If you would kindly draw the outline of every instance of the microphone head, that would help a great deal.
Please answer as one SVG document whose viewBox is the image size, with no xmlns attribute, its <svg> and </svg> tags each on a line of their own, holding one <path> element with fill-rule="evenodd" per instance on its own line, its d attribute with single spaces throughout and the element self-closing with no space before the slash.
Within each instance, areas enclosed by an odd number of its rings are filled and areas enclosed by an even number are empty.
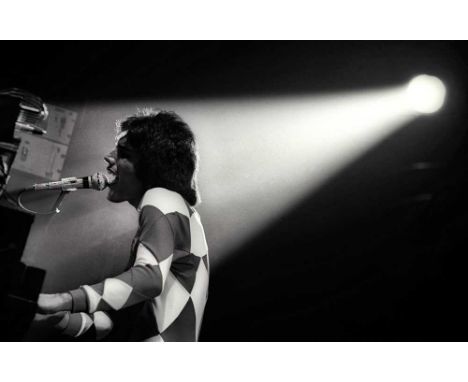
<svg viewBox="0 0 468 382">
<path fill-rule="evenodd" d="M 96 173 L 90 176 L 90 183 L 89 187 L 96 190 L 101 191 L 105 189 L 108 186 L 109 182 L 108 178 L 103 174 L 99 172 Z"/>
</svg>

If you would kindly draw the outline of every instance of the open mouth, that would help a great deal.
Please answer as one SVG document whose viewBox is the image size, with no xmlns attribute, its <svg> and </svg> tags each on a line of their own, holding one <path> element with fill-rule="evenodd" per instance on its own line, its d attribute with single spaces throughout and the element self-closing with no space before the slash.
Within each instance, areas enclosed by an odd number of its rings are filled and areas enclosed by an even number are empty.
<svg viewBox="0 0 468 382">
<path fill-rule="evenodd" d="M 109 168 L 107 168 L 107 174 L 106 174 L 108 186 L 111 186 L 117 183 L 118 181 L 118 176 L 115 171 L 114 171 Z"/>
</svg>

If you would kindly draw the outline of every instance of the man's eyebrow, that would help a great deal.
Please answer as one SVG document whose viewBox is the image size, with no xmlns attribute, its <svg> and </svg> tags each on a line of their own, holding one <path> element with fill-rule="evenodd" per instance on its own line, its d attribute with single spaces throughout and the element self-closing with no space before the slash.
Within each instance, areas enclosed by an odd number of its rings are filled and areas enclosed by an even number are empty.
<svg viewBox="0 0 468 382">
<path fill-rule="evenodd" d="M 122 131 L 121 131 L 116 135 L 115 140 L 117 144 L 122 138 L 123 138 L 127 135 L 128 131 L 129 130 L 124 130 Z"/>
</svg>

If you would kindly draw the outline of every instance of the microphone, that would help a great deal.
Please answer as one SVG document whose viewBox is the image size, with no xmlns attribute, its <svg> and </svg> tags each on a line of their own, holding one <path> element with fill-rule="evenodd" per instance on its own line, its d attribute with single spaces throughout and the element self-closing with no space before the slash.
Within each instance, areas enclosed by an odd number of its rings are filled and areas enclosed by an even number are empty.
<svg viewBox="0 0 468 382">
<path fill-rule="evenodd" d="M 72 177 L 64 178 L 58 181 L 43 183 L 35 184 L 25 189 L 28 190 L 32 190 L 36 191 L 45 190 L 60 190 L 64 191 L 68 190 L 72 191 L 78 189 L 92 189 L 100 191 L 104 190 L 108 186 L 109 182 L 108 178 L 103 174 L 99 172 L 92 175 L 84 177 Z"/>
</svg>

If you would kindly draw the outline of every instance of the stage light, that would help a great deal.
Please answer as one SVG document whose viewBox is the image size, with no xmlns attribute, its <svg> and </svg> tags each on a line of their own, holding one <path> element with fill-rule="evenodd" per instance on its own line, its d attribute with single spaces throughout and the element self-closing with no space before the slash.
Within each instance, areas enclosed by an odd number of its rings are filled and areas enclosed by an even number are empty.
<svg viewBox="0 0 468 382">
<path fill-rule="evenodd" d="M 436 77 L 427 75 L 419 75 L 410 81 L 406 89 L 406 96 L 409 106 L 416 111 L 423 114 L 429 114 L 438 111 L 442 106 L 444 102 L 446 93 L 446 88 L 440 79 Z"/>
</svg>

